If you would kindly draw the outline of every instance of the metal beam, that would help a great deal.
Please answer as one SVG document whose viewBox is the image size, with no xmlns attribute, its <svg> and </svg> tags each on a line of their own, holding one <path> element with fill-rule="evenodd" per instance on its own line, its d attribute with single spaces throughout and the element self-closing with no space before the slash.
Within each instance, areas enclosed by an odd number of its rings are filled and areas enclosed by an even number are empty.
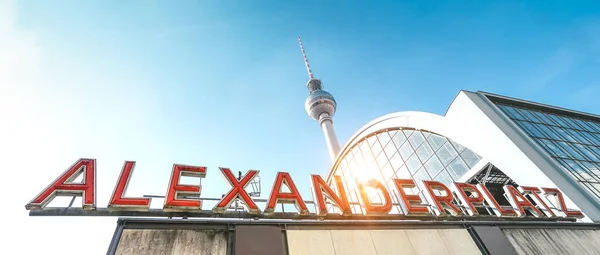
<svg viewBox="0 0 600 255">
<path fill-rule="evenodd" d="M 479 226 L 483 225 L 485 226 L 518 227 L 551 227 L 593 229 L 600 229 L 600 223 L 561 222 L 543 221 L 533 221 L 530 219 L 497 221 L 481 220 L 473 219 L 466 221 L 429 221 L 407 220 L 303 220 L 281 219 L 217 219 L 213 218 L 193 219 L 171 219 L 149 218 L 126 218 L 118 218 L 119 224 L 124 224 L 126 229 L 149 228 L 170 228 L 177 225 L 186 225 L 195 226 L 202 225 L 204 229 L 207 226 L 221 226 L 226 225 L 231 226 L 252 224 L 253 225 L 279 225 L 286 229 L 286 227 L 297 226 L 315 227 L 318 226 L 327 228 L 340 227 L 355 226 L 364 228 L 365 226 L 374 227 L 398 227 L 403 226 L 407 227 L 414 226 L 424 227 L 429 226 L 439 227 L 444 226 L 448 226 L 463 227 L 467 225 Z"/>
<path fill-rule="evenodd" d="M 366 221 L 389 220 L 402 220 L 406 221 L 410 220 L 433 221 L 491 221 L 495 222 L 510 221 L 560 222 L 575 222 L 576 218 L 536 218 L 532 216 L 528 216 L 520 218 L 506 218 L 487 215 L 480 215 L 476 217 L 464 216 L 407 216 L 400 214 L 391 214 L 383 216 L 355 215 L 351 215 L 345 216 L 334 214 L 323 217 L 314 214 L 304 215 L 300 215 L 296 213 L 288 213 L 278 212 L 268 215 L 252 215 L 244 211 L 237 211 L 226 212 L 222 214 L 215 214 L 211 210 L 191 211 L 167 211 L 160 209 L 150 209 L 146 211 L 138 211 L 110 210 L 106 208 L 98 208 L 94 210 L 85 210 L 81 208 L 45 208 L 41 210 L 30 210 L 29 216 L 86 216 L 109 217 L 175 217 L 198 218 L 242 219 L 278 219 L 301 220 L 349 220 Z"/>
</svg>

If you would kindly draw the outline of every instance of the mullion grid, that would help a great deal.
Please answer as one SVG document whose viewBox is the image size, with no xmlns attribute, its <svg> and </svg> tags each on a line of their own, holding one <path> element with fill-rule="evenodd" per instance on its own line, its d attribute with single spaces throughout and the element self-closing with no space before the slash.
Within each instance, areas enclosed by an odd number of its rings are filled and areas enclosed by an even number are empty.
<svg viewBox="0 0 600 255">
<path fill-rule="evenodd" d="M 561 164 L 580 185 L 594 195 L 600 201 L 600 126 L 592 122 L 573 118 L 508 106 L 501 105 L 500 108 L 519 126 L 524 130 Z M 588 178 L 581 175 L 583 174 L 588 175 Z M 558 155 L 557 152 L 563 152 Z M 598 173 L 594 172 L 595 169 Z"/>
<path fill-rule="evenodd" d="M 538 139 L 542 139 L 551 140 L 555 143 L 564 143 L 572 150 L 578 155 L 582 157 L 584 161 L 597 162 L 593 160 L 590 156 L 583 152 L 582 148 L 575 145 L 582 145 L 592 146 L 600 148 L 598 145 L 592 142 L 587 138 L 581 134 L 582 130 L 572 129 L 568 129 L 569 131 L 574 132 L 577 136 L 572 135 L 574 134 L 554 132 L 556 134 L 564 140 L 557 140 L 547 133 L 554 130 L 545 130 L 541 129 L 535 125 L 528 126 L 518 123 L 521 122 L 525 122 L 522 120 L 514 120 L 525 130 L 526 130 L 529 135 L 534 137 Z M 544 137 L 536 136 L 531 129 L 536 129 L 534 130 L 544 135 Z M 590 143 L 583 143 L 577 138 L 585 139 Z M 600 157 L 595 151 L 591 151 L 592 154 L 597 157 Z M 564 152 L 563 144 L 559 144 L 558 148 L 561 148 Z M 558 127 L 561 132 L 568 132 L 563 130 L 559 127 Z M 566 154 L 572 154 L 568 150 Z M 529 123 L 533 123 L 533 121 L 526 121 Z M 528 111 L 526 110 L 520 110 L 523 111 Z M 578 160 L 583 160 L 581 159 L 575 159 Z"/>
</svg>

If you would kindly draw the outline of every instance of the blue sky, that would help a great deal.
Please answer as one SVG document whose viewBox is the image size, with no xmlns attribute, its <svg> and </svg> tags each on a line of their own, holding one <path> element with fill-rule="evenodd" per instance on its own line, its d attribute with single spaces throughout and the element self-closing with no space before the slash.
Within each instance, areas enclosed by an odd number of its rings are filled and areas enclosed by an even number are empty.
<svg viewBox="0 0 600 255">
<path fill-rule="evenodd" d="M 480 90 L 600 114 L 595 95 L 600 94 L 600 4 L 593 1 L 453 1 L 237 1 L 31 1 L 0 0 L 0 118 L 5 123 L 0 128 L 0 167 L 7 175 L 0 180 L 4 195 L 19 190 L 16 196 L 6 198 L 11 218 L 18 219 L 15 248 L 27 238 L 37 238 L 44 243 L 31 249 L 66 251 L 58 245 L 76 246 L 104 254 L 117 219 L 65 218 L 28 218 L 23 205 L 80 156 L 98 159 L 98 206 L 105 207 L 124 160 L 137 160 L 137 165 L 128 195 L 135 196 L 146 194 L 164 195 L 173 162 L 209 167 L 203 190 L 207 196 L 218 196 L 229 188 L 216 167 L 222 166 L 244 171 L 251 168 L 261 170 L 264 195 L 270 190 L 276 171 L 289 171 L 306 199 L 310 199 L 309 173 L 326 174 L 330 163 L 321 129 L 304 111 L 307 78 L 296 37 L 302 36 L 313 71 L 339 102 L 333 125 L 342 144 L 359 128 L 373 118 L 396 111 L 415 110 L 443 114 L 459 90 Z M 90 241 L 70 230 L 84 225 L 94 230 L 95 239 Z M 27 190 L 16 186 L 13 181 L 27 179 Z"/>
</svg>

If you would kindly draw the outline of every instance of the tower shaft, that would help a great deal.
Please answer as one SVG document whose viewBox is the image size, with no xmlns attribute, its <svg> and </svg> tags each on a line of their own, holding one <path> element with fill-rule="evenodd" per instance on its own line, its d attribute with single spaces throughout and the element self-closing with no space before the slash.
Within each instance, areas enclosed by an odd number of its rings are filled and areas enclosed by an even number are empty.
<svg viewBox="0 0 600 255">
<path fill-rule="evenodd" d="M 333 128 L 333 124 L 332 119 L 328 116 L 323 116 L 327 114 L 325 112 L 320 119 L 320 124 L 323 131 L 328 149 L 329 154 L 332 161 L 336 161 L 335 160 L 341 149 L 337 137 Z"/>
</svg>

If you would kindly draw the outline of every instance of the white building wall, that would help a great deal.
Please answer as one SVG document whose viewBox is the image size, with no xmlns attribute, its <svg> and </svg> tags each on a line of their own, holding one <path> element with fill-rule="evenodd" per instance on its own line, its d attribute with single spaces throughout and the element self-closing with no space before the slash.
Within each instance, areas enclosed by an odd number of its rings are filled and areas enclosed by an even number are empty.
<svg viewBox="0 0 600 255">
<path fill-rule="evenodd" d="M 600 221 L 600 212 L 594 202 L 583 194 L 581 188 L 563 172 L 553 159 L 537 146 L 530 138 L 507 119 L 486 99 L 481 95 L 471 92 L 461 91 L 449 108 L 445 118 L 452 123 L 462 123 L 459 127 L 455 127 L 454 134 L 449 136 L 489 160 L 517 183 L 524 186 L 558 187 L 564 194 L 568 208 L 576 208 L 582 210 L 589 218 L 585 220 Z"/>
</svg>

